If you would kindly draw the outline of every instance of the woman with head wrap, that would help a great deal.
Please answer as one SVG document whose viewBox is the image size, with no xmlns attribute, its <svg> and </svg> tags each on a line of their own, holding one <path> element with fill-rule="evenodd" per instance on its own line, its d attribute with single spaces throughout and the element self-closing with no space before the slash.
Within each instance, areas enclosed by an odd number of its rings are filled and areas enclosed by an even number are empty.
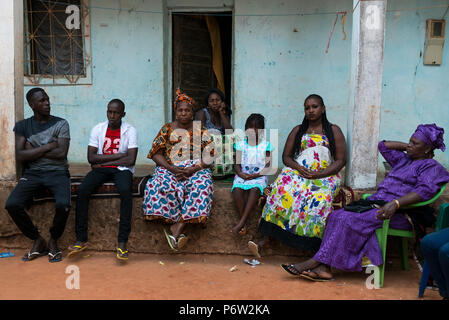
<svg viewBox="0 0 449 320">
<path fill-rule="evenodd" d="M 362 259 L 365 255 L 372 264 L 377 266 L 383 264 L 382 257 L 375 231 L 376 229 L 381 228 L 384 219 L 390 219 L 390 227 L 398 229 L 411 230 L 411 225 L 403 212 L 397 210 L 409 205 L 431 199 L 449 179 L 449 172 L 433 158 L 433 150 L 438 149 L 445 150 L 443 139 L 444 130 L 434 124 L 418 125 L 418 127 L 407 143 L 388 141 L 381 141 L 378 146 L 380 152 L 390 165 L 392 169 L 383 182 L 378 185 L 376 193 L 366 199 L 382 204 L 382 206 L 360 213 L 342 209 L 335 211 L 329 216 L 323 239 L 320 248 L 313 258 L 299 264 L 287 264 L 281 265 L 285 270 L 292 274 L 315 280 L 326 280 L 332 278 L 329 267 L 351 272 L 362 271 Z"/>
<path fill-rule="evenodd" d="M 194 114 L 194 100 L 183 93 L 178 89 L 174 104 L 176 120 L 163 126 L 154 140 L 150 151 L 147 157 L 153 160 L 156 164 L 154 174 L 145 186 L 143 204 L 143 212 L 146 220 L 162 219 L 164 222 L 171 223 L 169 231 L 164 230 L 169 246 L 176 251 L 184 246 L 189 239 L 182 233 L 186 223 L 205 223 L 210 213 L 213 196 L 213 185 L 211 173 L 209 167 L 213 160 L 214 153 L 213 144 L 205 128 L 198 123 L 194 124 L 193 120 Z"/>
</svg>

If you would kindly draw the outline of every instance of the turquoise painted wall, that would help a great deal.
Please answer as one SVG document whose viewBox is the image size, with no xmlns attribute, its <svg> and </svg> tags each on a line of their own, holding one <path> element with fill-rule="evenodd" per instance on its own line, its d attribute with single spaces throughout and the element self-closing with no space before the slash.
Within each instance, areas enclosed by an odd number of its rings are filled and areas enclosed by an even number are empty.
<svg viewBox="0 0 449 320">
<path fill-rule="evenodd" d="M 396 0 L 388 1 L 386 25 L 386 35 L 384 60 L 382 106 L 381 121 L 381 139 L 397 140 L 407 142 L 419 123 L 434 123 L 446 129 L 444 136 L 448 150 L 444 153 L 439 150 L 435 152 L 435 158 L 449 169 L 449 49 L 447 38 L 449 34 L 448 21 L 449 15 L 443 6 L 448 5 L 449 1 L 437 0 Z M 445 13 L 446 25 L 446 41 L 443 51 L 443 57 L 441 66 L 428 66 L 423 64 L 426 23 L 426 19 L 442 19 Z M 430 9 L 416 10 L 412 9 L 421 7 L 435 7 Z"/>
<path fill-rule="evenodd" d="M 138 163 L 148 163 L 146 156 L 153 140 L 161 126 L 165 123 L 164 114 L 164 98 L 163 29 L 163 15 L 159 13 L 152 14 L 148 12 L 162 12 L 162 1 L 114 0 L 90 0 L 92 8 L 90 12 L 92 59 L 92 85 L 59 86 L 44 86 L 52 102 L 52 114 L 63 117 L 69 121 L 71 130 L 71 143 L 68 158 L 71 163 L 87 163 L 87 147 L 90 131 L 96 123 L 107 120 L 106 115 L 107 103 L 114 98 L 121 98 L 126 104 L 126 121 L 136 127 L 139 135 L 138 140 L 139 144 Z M 25 118 L 32 115 L 31 109 L 25 105 Z M 124 10 L 114 10 L 121 7 Z M 25 87 L 25 92 L 31 87 Z M 99 8 L 113 8 L 113 10 Z"/>
<path fill-rule="evenodd" d="M 344 27 L 346 34 L 344 41 L 340 16 L 336 25 L 327 54 L 326 49 L 337 11 L 351 11 L 352 1 L 334 1 L 330 0 L 316 1 L 299 1 L 291 0 L 281 1 L 275 5 L 269 0 L 259 0 L 247 1 L 235 0 L 234 104 L 235 126 L 243 129 L 246 118 L 253 112 L 262 113 L 266 119 L 266 128 L 279 128 L 279 165 L 283 167 L 281 156 L 286 139 L 293 127 L 301 123 L 304 116 L 304 100 L 309 94 L 316 93 L 323 97 L 326 106 L 329 121 L 338 125 L 345 133 L 347 126 L 347 115 L 349 92 L 352 14 L 348 14 Z M 307 13 L 304 15 L 288 15 L 296 12 Z M 256 13 L 261 15 L 251 16 Z"/>
<path fill-rule="evenodd" d="M 310 93 L 318 93 L 324 98 L 330 121 L 340 126 L 346 135 L 348 117 L 351 41 L 352 15 L 352 1 L 282 1 L 275 6 L 269 1 L 245 1 L 235 0 L 235 40 L 234 101 L 236 127 L 243 127 L 246 117 L 253 112 L 262 112 L 267 118 L 267 128 L 279 128 L 279 144 L 281 151 L 289 132 L 303 117 L 303 100 Z M 382 106 L 380 138 L 407 141 L 419 123 L 435 123 L 446 128 L 445 138 L 449 147 L 449 92 L 447 82 L 449 75 L 447 43 L 444 49 L 443 64 L 439 66 L 423 66 L 423 57 L 426 19 L 442 19 L 446 12 L 448 1 L 436 0 L 396 0 L 388 2 L 386 21 L 386 34 L 384 58 Z M 345 26 L 346 40 L 342 40 L 343 36 L 340 20 L 336 24 L 328 54 L 325 50 L 336 14 L 290 16 L 285 14 L 296 12 L 313 13 L 324 12 L 348 11 Z M 436 159 L 449 168 L 449 152 L 436 151 Z M 383 157 L 379 157 L 379 170 L 383 172 Z M 246 16 L 257 13 L 267 16 Z M 423 7 L 432 8 L 416 10 Z"/>
<path fill-rule="evenodd" d="M 258 112 L 266 116 L 266 129 L 279 129 L 279 150 L 281 154 L 288 132 L 303 119 L 303 102 L 308 93 L 318 93 L 324 98 L 330 121 L 340 126 L 347 136 L 351 50 L 352 0 L 335 1 L 331 0 L 309 1 L 286 0 L 275 2 L 268 0 L 234 0 L 233 122 L 236 128 L 243 128 L 249 113 Z M 119 97 L 126 102 L 126 120 L 136 127 L 139 133 L 139 149 L 138 164 L 149 164 L 146 155 L 157 132 L 166 119 L 164 115 L 169 107 L 164 102 L 167 95 L 165 84 L 164 47 L 168 45 L 164 37 L 164 17 L 161 13 L 167 7 L 183 6 L 188 11 L 205 5 L 204 1 L 186 0 L 149 1 L 137 0 L 91 0 L 91 32 L 93 85 L 45 87 L 52 100 L 52 113 L 70 120 L 72 137 L 69 159 L 71 163 L 86 163 L 86 150 L 90 129 L 98 122 L 106 120 L 106 103 L 113 98 Z M 442 0 L 388 0 L 381 124 L 381 139 L 407 140 L 419 122 L 435 122 L 448 129 L 445 137 L 449 145 L 449 129 L 447 80 L 449 73 L 447 43 L 444 51 L 443 64 L 439 66 L 424 66 L 420 54 L 424 47 L 425 22 L 426 18 L 442 18 L 446 9 L 442 7 L 417 11 L 410 8 L 448 4 Z M 335 11 L 347 11 L 344 41 L 340 17 L 337 22 L 327 55 L 325 51 L 336 16 Z M 449 151 L 444 154 L 437 151 L 437 159 L 449 168 Z M 31 116 L 30 108 L 25 107 L 25 116 Z M 217 6 L 218 0 L 207 4 Z M 232 0 L 226 0 L 227 6 L 232 5 Z M 98 9 L 98 7 L 107 7 L 115 10 Z M 290 15 L 296 12 L 304 15 Z"/>
</svg>

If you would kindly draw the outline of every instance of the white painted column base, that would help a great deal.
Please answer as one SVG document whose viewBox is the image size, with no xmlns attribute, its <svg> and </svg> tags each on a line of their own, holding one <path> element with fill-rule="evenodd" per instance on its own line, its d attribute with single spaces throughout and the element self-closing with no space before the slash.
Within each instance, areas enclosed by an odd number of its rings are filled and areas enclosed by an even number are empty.
<svg viewBox="0 0 449 320">
<path fill-rule="evenodd" d="M 12 181 L 16 180 L 17 174 L 17 166 L 15 156 L 15 136 L 13 130 L 15 123 L 19 120 L 23 119 L 23 111 L 24 107 L 23 98 L 23 12 L 23 0 L 2 0 L 0 4 L 0 112 L 0 180 L 8 181 Z"/>
<path fill-rule="evenodd" d="M 385 32 L 386 0 L 374 1 L 368 0 L 362 1 L 354 0 L 354 7 L 357 6 L 353 16 L 351 72 L 350 114 L 348 125 L 348 148 L 349 154 L 346 173 L 346 180 L 348 185 L 357 189 L 374 188 L 376 184 L 378 153 L 377 147 L 379 136 L 381 100 L 382 92 L 382 80 Z"/>
</svg>

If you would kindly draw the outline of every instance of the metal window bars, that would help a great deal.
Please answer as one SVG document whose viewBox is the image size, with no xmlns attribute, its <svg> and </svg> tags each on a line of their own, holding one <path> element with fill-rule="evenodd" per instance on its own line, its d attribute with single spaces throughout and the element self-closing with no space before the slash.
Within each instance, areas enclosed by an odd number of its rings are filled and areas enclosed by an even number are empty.
<svg viewBox="0 0 449 320">
<path fill-rule="evenodd" d="M 89 13 L 88 0 L 24 0 L 24 71 L 25 81 L 29 84 L 76 84 L 83 78 L 87 78 L 91 63 L 89 32 Z M 77 24 L 69 24 L 74 19 L 78 19 Z"/>
</svg>

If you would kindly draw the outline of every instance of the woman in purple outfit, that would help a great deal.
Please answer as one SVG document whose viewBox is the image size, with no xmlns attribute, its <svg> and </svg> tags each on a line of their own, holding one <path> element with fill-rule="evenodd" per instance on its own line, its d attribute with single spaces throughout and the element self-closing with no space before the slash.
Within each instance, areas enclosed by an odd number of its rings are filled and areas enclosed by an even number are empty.
<svg viewBox="0 0 449 320">
<path fill-rule="evenodd" d="M 449 179 L 449 172 L 432 157 L 434 149 L 446 150 L 443 139 L 444 130 L 434 124 L 419 125 L 408 143 L 389 141 L 381 141 L 378 147 L 381 154 L 393 168 L 383 182 L 379 184 L 376 193 L 370 196 L 367 200 L 382 200 L 386 202 L 383 206 L 361 213 L 348 211 L 344 209 L 337 210 L 330 214 L 320 248 L 313 258 L 301 263 L 293 264 L 283 264 L 282 268 L 291 274 L 314 280 L 328 280 L 332 278 L 330 267 L 346 271 L 356 272 L 362 270 L 362 259 L 365 255 L 374 265 L 381 265 L 383 261 L 375 230 L 382 227 L 383 219 L 390 219 L 390 226 L 393 228 L 409 230 L 411 226 L 403 212 L 397 212 L 398 209 L 415 203 L 431 199 Z"/>
</svg>

